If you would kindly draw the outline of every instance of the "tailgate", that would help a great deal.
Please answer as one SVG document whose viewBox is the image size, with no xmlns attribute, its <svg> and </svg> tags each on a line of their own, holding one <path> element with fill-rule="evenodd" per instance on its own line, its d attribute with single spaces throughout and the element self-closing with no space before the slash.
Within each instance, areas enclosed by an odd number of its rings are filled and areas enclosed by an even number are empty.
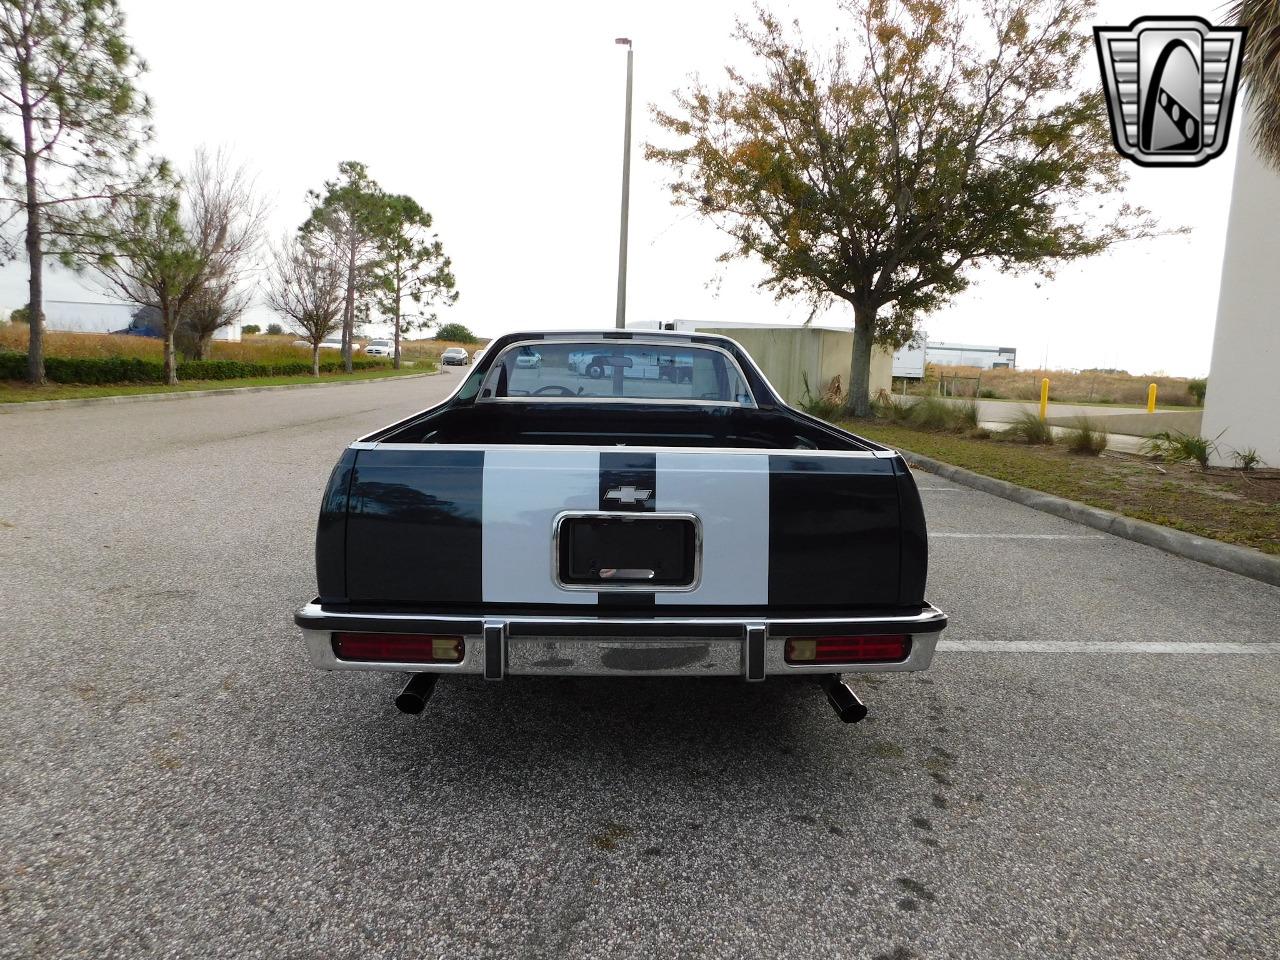
<svg viewBox="0 0 1280 960">
<path fill-rule="evenodd" d="M 899 606 L 903 597 L 901 488 L 912 483 L 899 457 L 876 452 L 775 451 L 555 446 L 406 446 L 353 448 L 334 471 L 317 541 L 321 601 L 436 607 L 484 605 L 495 610 L 532 607 L 603 608 L 834 610 Z M 345 490 L 346 518 L 336 515 Z"/>
</svg>

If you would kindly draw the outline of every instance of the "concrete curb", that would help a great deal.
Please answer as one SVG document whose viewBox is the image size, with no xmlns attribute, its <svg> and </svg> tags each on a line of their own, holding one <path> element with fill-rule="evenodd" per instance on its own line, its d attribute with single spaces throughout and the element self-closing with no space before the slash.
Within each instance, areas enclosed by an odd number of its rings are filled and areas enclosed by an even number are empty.
<svg viewBox="0 0 1280 960">
<path fill-rule="evenodd" d="M 344 387 L 420 378 L 439 375 L 442 371 L 437 371 L 367 379 L 267 386 L 217 388 L 208 390 L 164 392 L 157 393 L 41 401 L 21 401 L 0 403 L 0 415 L 20 412 L 26 410 L 44 410 L 97 405 L 165 401 L 204 397 L 330 387 Z"/>
<path fill-rule="evenodd" d="M 1120 537 L 1272 585 L 1280 586 L 1280 559 L 1250 548 L 1225 543 L 1129 517 L 983 475 L 899 448 L 909 464 L 957 483 Z"/>
</svg>

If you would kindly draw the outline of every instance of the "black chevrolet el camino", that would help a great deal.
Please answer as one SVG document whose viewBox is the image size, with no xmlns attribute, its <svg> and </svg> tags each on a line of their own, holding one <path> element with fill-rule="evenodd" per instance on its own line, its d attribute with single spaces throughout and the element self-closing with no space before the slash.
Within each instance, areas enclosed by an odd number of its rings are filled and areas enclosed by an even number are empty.
<svg viewBox="0 0 1280 960">
<path fill-rule="evenodd" d="M 727 338 L 697 334 L 612 332 L 511 334 L 492 342 L 449 400 L 352 443 L 333 470 L 322 504 L 315 547 L 319 596 L 296 612 L 313 665 L 323 670 L 391 670 L 413 674 L 397 702 L 406 712 L 420 712 L 439 675 L 533 675 L 802 677 L 818 678 L 842 719 L 860 720 L 866 710 L 840 678 L 842 673 L 926 670 L 947 618 L 925 600 L 927 545 L 923 509 L 912 477 L 901 455 L 786 406 L 742 348 Z"/>
</svg>

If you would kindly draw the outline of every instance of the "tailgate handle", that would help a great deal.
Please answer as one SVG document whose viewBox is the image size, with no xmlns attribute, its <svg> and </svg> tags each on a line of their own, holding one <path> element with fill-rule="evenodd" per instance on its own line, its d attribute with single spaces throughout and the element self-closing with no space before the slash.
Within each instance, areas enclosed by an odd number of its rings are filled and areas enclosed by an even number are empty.
<svg viewBox="0 0 1280 960">
<path fill-rule="evenodd" d="M 655 570 L 644 568 L 602 568 L 599 572 L 600 579 L 639 580 L 652 580 L 655 576 Z"/>
</svg>

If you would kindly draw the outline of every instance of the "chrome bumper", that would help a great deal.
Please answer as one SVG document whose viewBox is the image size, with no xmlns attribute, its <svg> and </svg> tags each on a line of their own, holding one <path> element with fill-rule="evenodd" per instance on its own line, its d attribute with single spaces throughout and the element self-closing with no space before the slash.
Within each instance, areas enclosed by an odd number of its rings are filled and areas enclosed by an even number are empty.
<svg viewBox="0 0 1280 960">
<path fill-rule="evenodd" d="M 867 672 L 921 671 L 930 667 L 939 634 L 948 618 L 932 606 L 901 616 L 783 619 L 673 617 L 625 618 L 512 616 L 446 616 L 333 612 L 312 601 L 295 613 L 313 667 L 324 670 L 460 673 L 499 679 L 507 675 L 593 676 L 739 676 L 755 682 L 768 676 Z M 464 638 L 464 657 L 459 663 L 403 663 L 348 661 L 335 656 L 332 633 L 344 631 L 459 635 Z M 787 638 L 832 635 L 871 635 L 905 633 L 913 638 L 907 658 L 898 662 L 806 665 L 785 662 L 784 648 Z"/>
</svg>

